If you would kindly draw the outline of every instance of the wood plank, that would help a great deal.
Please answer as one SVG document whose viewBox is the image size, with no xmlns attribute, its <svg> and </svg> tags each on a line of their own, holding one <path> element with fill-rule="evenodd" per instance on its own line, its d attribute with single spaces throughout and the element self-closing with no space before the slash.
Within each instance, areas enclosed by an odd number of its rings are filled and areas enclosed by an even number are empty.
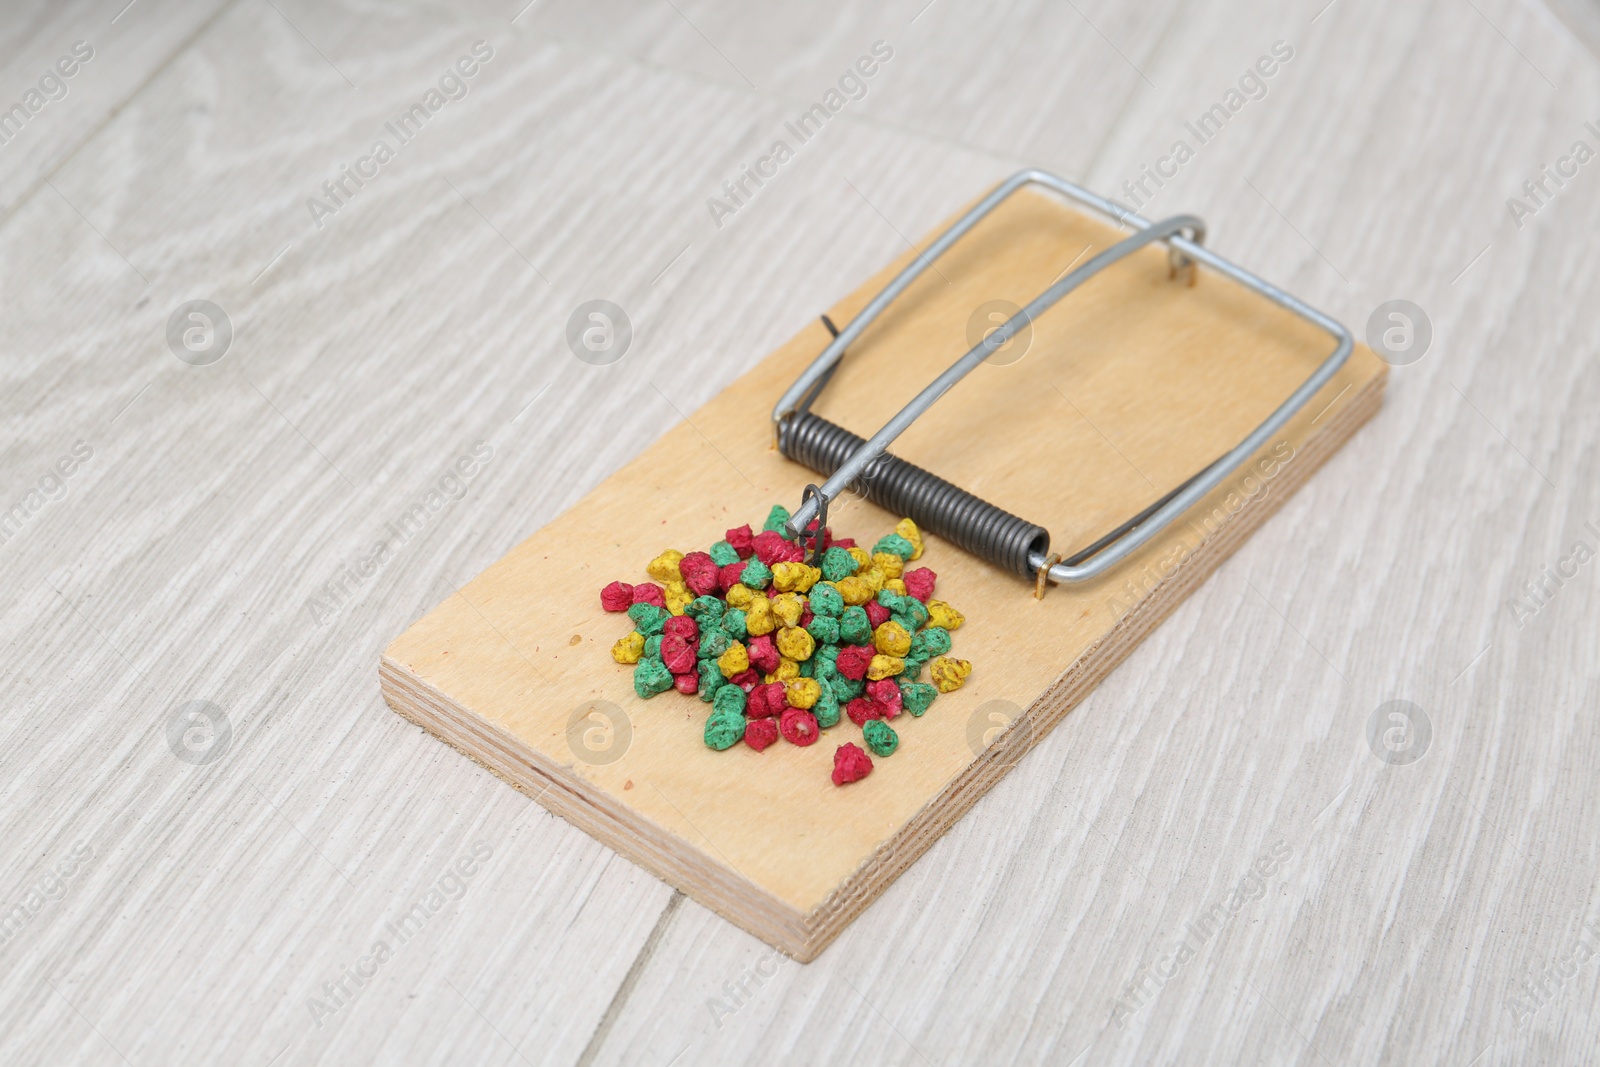
<svg viewBox="0 0 1600 1067">
<path fill-rule="evenodd" d="M 598 1062 L 623 1063 L 660 1047 L 726 1063 L 785 1048 L 811 1063 L 1021 1061 L 1141 1063 L 1514 1062 L 1583 1058 L 1596 1036 L 1592 971 L 1519 1026 L 1504 1001 L 1523 981 L 1568 952 L 1593 908 L 1594 845 L 1579 810 L 1595 736 L 1583 649 L 1597 615 L 1573 585 L 1525 628 L 1515 626 L 1505 599 L 1571 544 L 1595 509 L 1595 363 L 1575 353 L 1596 328 L 1593 306 L 1574 299 L 1597 270 L 1584 235 L 1600 217 L 1589 174 L 1525 231 L 1510 225 L 1504 199 L 1581 128 L 1595 64 L 1514 4 L 1477 5 L 1563 88 L 1554 93 L 1476 11 L 1454 5 L 1404 7 L 1342 0 L 1308 28 L 1319 7 L 1208 2 L 1188 9 L 1154 65 L 1161 92 L 1131 111 L 1093 186 L 1114 189 L 1276 37 L 1301 46 L 1299 81 L 1276 84 L 1264 110 L 1243 116 L 1158 203 L 1158 211 L 1197 210 L 1212 222 L 1216 244 L 1359 325 L 1380 300 L 1407 295 L 1433 315 L 1436 347 L 1421 363 L 1394 370 L 1385 410 L 1302 491 L 815 964 L 751 980 L 769 949 L 698 908 L 687 909 L 636 989 L 634 1010 Z M 1281 834 L 1296 852 L 1267 892 L 1119 1027 L 1114 1003 Z M 1433 720 L 1432 748 L 1408 768 L 1379 763 L 1363 736 L 1372 711 L 1394 696 L 1418 700 Z M 1297 199 L 1275 203 L 1350 276 L 1348 285 L 1240 177 L 1274 195 L 1269 178 L 1289 178 Z M 720 1025 L 707 1006 L 743 980 L 753 995 Z M 1549 487 L 1518 451 L 1552 476 Z"/>
<path fill-rule="evenodd" d="M 1150 88 L 1147 69 L 1181 5 L 1168 0 L 1136 5 L 1089 1 L 1064 5 L 1041 0 L 1015 0 L 979 5 L 911 0 L 887 6 L 821 3 L 756 12 L 731 0 L 711 0 L 640 8 L 623 0 L 551 0 L 529 8 L 516 25 L 584 49 L 623 54 L 783 101 L 782 114 L 791 120 L 835 90 L 850 100 L 839 105 L 836 119 L 917 134 L 1075 177 L 1087 171 L 1127 104 Z M 878 70 L 858 86 L 838 83 L 863 56 Z M 894 53 L 888 62 L 872 63 L 875 41 Z M 768 140 L 751 147 L 764 152 Z"/>
<path fill-rule="evenodd" d="M 1218 488 L 1187 518 L 1107 577 L 1034 601 L 1028 585 L 933 539 L 926 560 L 967 615 L 957 650 L 981 668 L 963 689 L 936 702 L 937 713 L 905 725 L 906 744 L 867 781 L 843 791 L 827 782 L 834 746 L 853 735 L 847 724 L 806 750 L 711 752 L 701 740 L 702 704 L 677 698 L 646 704 L 631 691 L 631 669 L 610 662 L 605 650 L 627 630 L 596 610 L 595 591 L 611 577 L 633 575 L 662 548 L 706 543 L 773 500 L 796 499 L 811 474 L 773 452 L 764 410 L 827 336 L 819 324 L 801 333 L 582 501 L 444 602 L 386 650 L 381 677 L 390 704 L 702 903 L 803 960 L 814 956 L 1072 706 L 1378 406 L 1385 367 L 1363 349 L 1255 460 L 1255 471 Z M 1149 249 L 1099 278 L 1034 326 L 1033 346 L 1017 363 L 989 368 L 905 433 L 900 454 L 1019 514 L 1049 516 L 1061 549 L 1084 544 L 1183 481 L 1264 418 L 1332 348 L 1317 329 L 1214 275 L 1194 289 L 1170 280 L 1164 251 Z M 1118 233 L 1041 194 L 1025 190 L 962 241 L 862 338 L 817 411 L 865 434 L 902 405 L 936 369 L 965 350 L 965 321 L 985 298 L 1029 298 L 1088 247 L 1109 247 Z M 601 763 L 569 747 L 570 716 L 600 700 L 626 721 L 632 745 Z M 896 520 L 862 501 L 841 511 L 835 528 L 870 538 Z M 846 322 L 909 258 L 910 253 L 830 310 Z M 1011 740 L 974 746 L 994 706 L 1012 708 Z M 1045 469 L 1071 468 L 1071 478 L 1040 477 Z"/>
<path fill-rule="evenodd" d="M 138 4 L 107 5 L 89 0 L 33 1 L 7 5 L 6 18 L 0 21 L 1 110 L 25 102 L 30 116 L 21 124 L 14 118 L 3 128 L 8 137 L 0 147 L 0 219 L 30 195 L 125 103 L 189 44 L 226 5 L 224 0 L 145 0 Z M 37 93 L 30 102 L 25 96 L 31 88 Z"/>
</svg>

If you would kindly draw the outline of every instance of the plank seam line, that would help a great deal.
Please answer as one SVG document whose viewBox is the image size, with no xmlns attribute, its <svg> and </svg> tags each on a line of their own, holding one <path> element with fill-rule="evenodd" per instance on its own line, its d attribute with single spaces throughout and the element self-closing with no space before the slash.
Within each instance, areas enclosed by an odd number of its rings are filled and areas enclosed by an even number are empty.
<svg viewBox="0 0 1600 1067">
<path fill-rule="evenodd" d="M 604 57 L 620 64 L 671 79 L 711 88 L 723 89 L 768 103 L 805 106 L 817 102 L 771 89 L 752 89 L 689 69 L 597 46 L 561 35 L 529 30 L 522 32 L 535 33 L 547 44 L 584 58 Z M 945 146 L 998 162 L 1012 168 L 1031 165 L 1036 162 L 1031 155 L 999 150 L 956 137 L 864 114 L 842 112 L 834 117 L 858 128 L 891 132 L 918 141 Z"/>
<path fill-rule="evenodd" d="M 1138 87 L 1136 82 L 1124 96 L 1114 119 L 1090 154 L 1082 176 L 1086 185 L 1090 183 L 1109 146 L 1130 120 L 1129 115 Z M 1188 0 L 1180 0 L 1174 11 L 1168 16 L 1167 24 L 1142 60 L 1148 66 L 1151 60 L 1159 58 L 1173 31 L 1186 14 L 1189 6 Z M 1116 190 L 1110 190 L 1113 196 Z"/>
<path fill-rule="evenodd" d="M 628 999 L 660 942 L 668 925 L 685 898 L 683 891 L 675 889 L 617 990 L 574 1067 L 590 1067 L 594 1062 L 621 1013 Z"/>
<path fill-rule="evenodd" d="M 110 109 L 99 123 L 84 133 L 75 145 L 46 173 L 39 176 L 13 203 L 0 219 L 0 231 L 5 227 L 16 213 L 38 193 L 41 187 L 58 174 L 92 141 L 108 128 L 133 101 L 157 78 L 170 69 L 182 55 L 226 13 L 239 5 L 240 0 L 228 0 L 177 45 L 170 54 L 155 67 L 114 106 Z"/>
</svg>

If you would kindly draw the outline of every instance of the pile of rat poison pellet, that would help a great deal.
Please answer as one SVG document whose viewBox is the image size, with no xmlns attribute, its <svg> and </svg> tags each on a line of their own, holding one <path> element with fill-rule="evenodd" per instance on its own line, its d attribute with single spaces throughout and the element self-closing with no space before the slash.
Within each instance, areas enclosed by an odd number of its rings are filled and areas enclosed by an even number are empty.
<svg viewBox="0 0 1600 1067">
<path fill-rule="evenodd" d="M 951 633 L 963 623 L 962 614 L 932 596 L 936 575 L 926 568 L 906 569 L 924 551 L 920 531 L 906 518 L 868 552 L 824 527 L 818 566 L 807 565 L 807 545 L 815 547 L 815 522 L 802 543 L 785 535 L 789 511 L 774 505 L 760 534 L 743 525 L 703 552 L 664 551 L 645 568 L 654 581 L 635 585 L 614 581 L 600 592 L 604 609 L 627 614 L 636 628 L 611 649 L 616 662 L 634 665 L 634 690 L 646 700 L 671 688 L 711 705 L 703 736 L 709 748 L 726 751 L 741 740 L 759 753 L 778 740 L 808 747 L 845 715 L 860 728 L 867 750 L 882 759 L 896 751 L 900 739 L 890 723 L 903 711 L 920 718 L 938 695 L 960 688 L 972 670 L 969 662 L 949 657 Z M 836 786 L 859 780 L 872 771 L 872 760 L 861 747 L 847 741 L 835 750 L 832 779 Z M 918 681 L 925 666 L 932 683 Z"/>
</svg>

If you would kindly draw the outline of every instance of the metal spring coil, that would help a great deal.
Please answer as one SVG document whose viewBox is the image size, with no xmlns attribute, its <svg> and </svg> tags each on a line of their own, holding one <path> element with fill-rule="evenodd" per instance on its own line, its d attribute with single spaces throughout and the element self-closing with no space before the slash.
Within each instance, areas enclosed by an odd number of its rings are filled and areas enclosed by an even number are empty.
<svg viewBox="0 0 1600 1067">
<path fill-rule="evenodd" d="M 1046 554 L 1049 544 L 1049 531 L 998 508 L 917 466 L 885 452 L 848 488 L 893 514 L 911 517 L 920 527 L 949 540 L 965 550 L 1005 570 L 1032 579 L 1035 571 L 1028 563 L 1029 553 Z M 779 432 L 779 449 L 784 456 L 828 477 L 866 442 L 861 437 L 817 415 L 803 411 L 784 420 Z"/>
</svg>

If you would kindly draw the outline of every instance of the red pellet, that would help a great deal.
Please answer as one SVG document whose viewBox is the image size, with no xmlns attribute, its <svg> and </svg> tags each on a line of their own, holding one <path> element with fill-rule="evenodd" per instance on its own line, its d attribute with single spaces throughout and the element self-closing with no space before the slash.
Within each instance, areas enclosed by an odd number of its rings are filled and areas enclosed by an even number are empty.
<svg viewBox="0 0 1600 1067">
<path fill-rule="evenodd" d="M 809 626 L 814 618 L 814 614 L 808 603 L 802 613 L 799 624 L 800 628 L 805 628 Z"/>
<path fill-rule="evenodd" d="M 789 542 L 775 531 L 765 531 L 754 536 L 752 544 L 756 557 L 769 567 L 785 558 L 784 551 Z"/>
<path fill-rule="evenodd" d="M 757 751 L 762 751 L 778 739 L 780 731 L 778 723 L 769 718 L 755 718 L 748 721 L 745 729 L 744 738 L 745 743 Z"/>
<path fill-rule="evenodd" d="M 770 567 L 779 562 L 802 562 L 805 557 L 805 548 L 798 543 L 787 540 L 775 531 L 764 531 L 753 539 L 753 545 L 757 558 Z"/>
<path fill-rule="evenodd" d="M 867 697 L 859 697 L 849 700 L 846 704 L 845 709 L 848 716 L 855 724 L 862 727 L 868 720 L 883 718 L 883 709 L 877 702 Z"/>
<path fill-rule="evenodd" d="M 812 713 L 803 709 L 789 708 L 782 713 L 780 721 L 780 730 L 785 740 L 797 746 L 809 746 L 818 739 L 820 732 L 816 719 Z"/>
<path fill-rule="evenodd" d="M 936 573 L 927 568 L 918 568 L 904 572 L 902 577 L 909 595 L 925 603 L 931 598 L 936 580 Z"/>
<path fill-rule="evenodd" d="M 880 711 L 879 717 L 887 720 L 895 718 L 902 711 L 902 691 L 894 678 L 887 678 L 879 681 L 866 683 L 866 694 Z"/>
<path fill-rule="evenodd" d="M 785 691 L 782 683 L 776 682 L 754 686 L 749 693 L 745 713 L 748 718 L 763 718 L 780 716 L 785 710 Z"/>
<path fill-rule="evenodd" d="M 813 519 L 804 532 L 803 546 L 809 548 L 812 544 L 818 530 L 817 520 Z M 822 542 L 819 551 L 824 551 L 833 544 L 831 528 L 823 527 L 821 532 Z"/>
<path fill-rule="evenodd" d="M 719 569 L 718 578 L 719 590 L 725 593 L 735 585 L 739 583 L 747 563 L 741 562 L 727 565 Z"/>
<path fill-rule="evenodd" d="M 849 680 L 858 681 L 865 677 L 875 651 L 871 646 L 861 646 L 844 646 L 837 655 L 836 666 L 839 673 Z"/>
<path fill-rule="evenodd" d="M 747 560 L 754 553 L 752 529 L 748 523 L 738 528 L 726 531 L 725 538 L 738 554 L 742 560 Z"/>
<path fill-rule="evenodd" d="M 686 673 L 674 675 L 674 688 L 679 692 L 686 695 L 695 695 L 698 690 L 698 675 L 693 671 Z"/>
<path fill-rule="evenodd" d="M 737 685 L 748 694 L 760 683 L 760 674 L 752 668 L 731 676 L 726 680 Z"/>
<path fill-rule="evenodd" d="M 717 565 L 706 552 L 689 552 L 679 562 L 679 569 L 688 588 L 697 595 L 708 595 L 717 591 L 720 574 Z"/>
<path fill-rule="evenodd" d="M 642 583 L 633 587 L 633 603 L 647 603 L 658 607 L 665 608 L 664 592 L 660 586 L 654 583 Z"/>
<path fill-rule="evenodd" d="M 874 630 L 890 618 L 890 610 L 874 600 L 864 605 L 869 621 Z"/>
<path fill-rule="evenodd" d="M 777 670 L 781 658 L 771 634 L 764 634 L 749 640 L 747 647 L 748 658 L 752 667 L 765 673 L 771 673 Z"/>
<path fill-rule="evenodd" d="M 672 674 L 679 675 L 695 672 L 697 644 L 679 634 L 664 635 L 660 650 L 660 655 L 663 663 Z"/>
<path fill-rule="evenodd" d="M 831 547 L 838 547 L 847 549 L 856 547 L 858 542 L 853 538 L 841 538 L 831 541 Z"/>
<path fill-rule="evenodd" d="M 694 617 L 686 614 L 678 616 L 669 617 L 664 624 L 663 632 L 664 636 L 678 635 L 691 642 L 698 642 L 699 634 L 698 625 Z"/>
<path fill-rule="evenodd" d="M 609 612 L 624 612 L 634 603 L 633 596 L 633 586 L 620 581 L 614 581 L 602 589 L 600 596 L 603 609 Z"/>
<path fill-rule="evenodd" d="M 837 748 L 834 759 L 834 767 L 831 778 L 835 785 L 842 785 L 860 780 L 870 774 L 873 766 L 870 758 L 864 750 L 852 743 L 847 743 Z"/>
</svg>

